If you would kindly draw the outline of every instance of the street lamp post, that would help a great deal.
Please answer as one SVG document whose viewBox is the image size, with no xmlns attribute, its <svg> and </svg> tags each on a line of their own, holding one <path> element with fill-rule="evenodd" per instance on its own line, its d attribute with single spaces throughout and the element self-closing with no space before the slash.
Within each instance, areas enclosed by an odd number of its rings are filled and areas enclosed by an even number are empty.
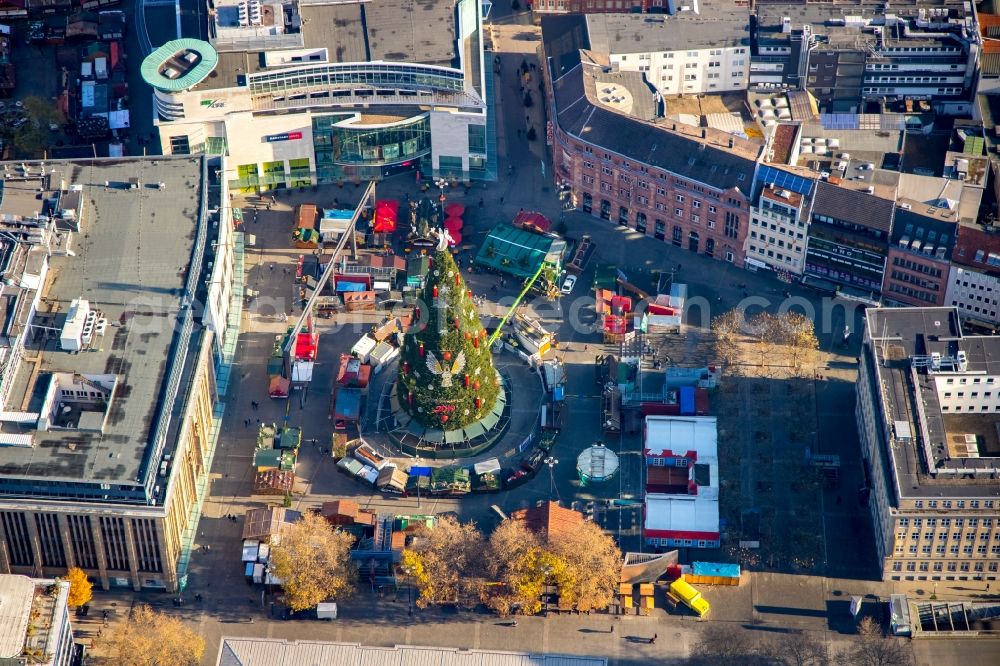
<svg viewBox="0 0 1000 666">
<path fill-rule="evenodd" d="M 554 492 L 554 466 L 559 462 L 555 457 L 549 456 L 542 461 L 547 465 L 549 469 L 550 483 L 550 500 L 551 502 Z"/>
<path fill-rule="evenodd" d="M 404 567 L 403 570 L 404 573 L 407 577 L 407 585 L 408 607 L 408 615 L 412 616 L 413 612 L 412 587 L 412 570 L 408 567 Z"/>
<path fill-rule="evenodd" d="M 416 484 L 417 491 L 418 509 L 422 508 L 421 507 L 421 503 L 420 486 L 421 484 L 419 479 L 423 477 L 418 476 Z M 416 456 L 415 460 L 417 465 L 420 466 L 421 460 L 420 456 Z"/>
<path fill-rule="evenodd" d="M 440 190 L 439 200 L 440 204 L 440 216 L 443 223 L 444 218 L 444 206 L 446 199 L 445 190 L 449 184 L 447 180 L 442 177 L 435 178 L 435 184 Z"/>
</svg>

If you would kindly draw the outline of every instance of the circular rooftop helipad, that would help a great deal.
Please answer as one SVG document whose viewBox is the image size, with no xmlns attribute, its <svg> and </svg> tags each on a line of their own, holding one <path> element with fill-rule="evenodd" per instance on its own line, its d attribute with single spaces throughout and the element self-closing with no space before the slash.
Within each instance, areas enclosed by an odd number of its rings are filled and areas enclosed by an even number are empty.
<svg viewBox="0 0 1000 666">
<path fill-rule="evenodd" d="M 188 89 L 198 84 L 210 74 L 218 62 L 218 54 L 212 45 L 205 41 L 185 38 L 167 42 L 148 55 L 142 62 L 141 71 L 144 80 L 156 89 L 169 92 L 177 92 Z"/>
</svg>

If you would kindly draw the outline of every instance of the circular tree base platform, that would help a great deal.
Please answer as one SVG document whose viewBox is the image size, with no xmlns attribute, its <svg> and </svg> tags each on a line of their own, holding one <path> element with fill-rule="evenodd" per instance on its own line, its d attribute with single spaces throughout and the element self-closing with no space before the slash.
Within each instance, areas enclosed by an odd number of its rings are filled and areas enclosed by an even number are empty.
<svg viewBox="0 0 1000 666">
<path fill-rule="evenodd" d="M 482 418 L 461 428 L 446 430 L 425 427 L 414 418 L 399 404 L 395 382 L 385 384 L 390 388 L 381 395 L 379 407 L 379 429 L 386 431 L 391 442 L 405 454 L 431 459 L 449 459 L 475 456 L 494 446 L 506 434 L 511 422 L 511 377 L 500 371 L 501 384 L 498 399 L 492 411 Z"/>
</svg>

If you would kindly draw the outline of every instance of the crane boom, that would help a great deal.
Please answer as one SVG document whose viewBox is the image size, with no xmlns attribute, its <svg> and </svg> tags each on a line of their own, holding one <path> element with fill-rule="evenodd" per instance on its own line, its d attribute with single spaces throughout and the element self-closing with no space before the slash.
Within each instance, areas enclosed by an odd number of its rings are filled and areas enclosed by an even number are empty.
<svg viewBox="0 0 1000 666">
<path fill-rule="evenodd" d="M 496 339 L 501 335 L 503 328 L 511 317 L 515 313 L 524 297 L 541 274 L 547 264 L 543 261 L 539 266 L 535 273 L 526 284 L 512 306 L 505 315 L 488 341 L 488 346 L 492 346 Z"/>
<path fill-rule="evenodd" d="M 317 299 L 335 271 L 338 258 L 346 245 L 349 239 L 354 237 L 355 226 L 369 198 L 375 198 L 375 181 L 370 181 L 364 193 L 353 214 L 348 228 L 338 241 L 331 258 L 317 283 L 313 292 L 295 323 L 287 339 L 283 352 L 288 363 L 298 334 L 309 317 Z"/>
</svg>

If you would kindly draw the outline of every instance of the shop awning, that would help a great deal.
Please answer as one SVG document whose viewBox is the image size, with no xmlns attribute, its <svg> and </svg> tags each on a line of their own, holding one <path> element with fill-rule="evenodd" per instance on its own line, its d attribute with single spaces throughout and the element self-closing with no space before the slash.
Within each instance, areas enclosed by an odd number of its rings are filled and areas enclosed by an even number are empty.
<svg viewBox="0 0 1000 666">
<path fill-rule="evenodd" d="M 299 333 L 297 336 L 294 355 L 296 359 L 300 359 L 315 360 L 316 356 L 318 341 L 318 335 L 309 333 Z"/>
<path fill-rule="evenodd" d="M 377 203 L 375 210 L 373 229 L 376 233 L 390 233 L 396 231 L 397 221 L 397 214 L 399 206 L 399 202 L 394 200 L 382 200 Z"/>
<path fill-rule="evenodd" d="M 549 232 L 551 228 L 551 221 L 543 215 L 537 212 L 521 210 L 515 217 L 513 223 L 515 227 L 525 228 L 543 233 Z"/>
</svg>

